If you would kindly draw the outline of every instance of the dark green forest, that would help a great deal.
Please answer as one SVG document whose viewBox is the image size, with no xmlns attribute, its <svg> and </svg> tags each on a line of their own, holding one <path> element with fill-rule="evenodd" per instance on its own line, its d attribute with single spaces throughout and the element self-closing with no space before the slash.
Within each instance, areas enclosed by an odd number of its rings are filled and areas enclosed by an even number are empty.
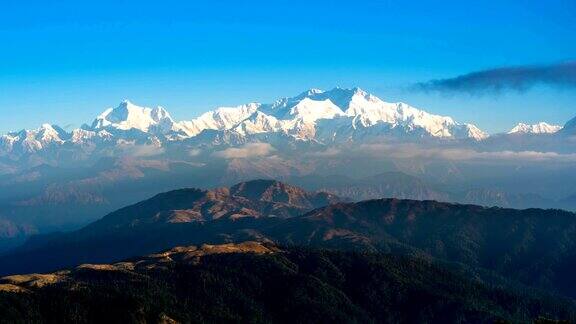
<svg viewBox="0 0 576 324">
<path fill-rule="evenodd" d="M 54 284 L 27 288 L 25 292 L 0 292 L 0 317 L 2 322 L 69 323 L 198 323 L 202 322 L 237 323 L 451 323 L 531 322 L 545 319 L 576 320 L 576 306 L 572 300 L 564 299 L 534 290 L 490 283 L 458 273 L 423 259 L 407 256 L 297 248 L 293 248 L 270 254 L 239 253 L 206 255 L 197 262 L 171 262 L 158 267 L 138 267 L 132 270 L 77 268 L 68 273 L 64 279 Z"/>
</svg>

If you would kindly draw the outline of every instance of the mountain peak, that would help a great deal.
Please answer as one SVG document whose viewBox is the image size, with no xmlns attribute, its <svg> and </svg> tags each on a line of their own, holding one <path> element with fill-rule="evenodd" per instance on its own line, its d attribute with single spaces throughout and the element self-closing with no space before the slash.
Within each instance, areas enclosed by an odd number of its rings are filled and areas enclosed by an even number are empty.
<svg viewBox="0 0 576 324">
<path fill-rule="evenodd" d="M 126 114 L 131 111 L 136 111 L 146 109 L 146 107 L 141 107 L 135 104 L 129 100 L 127 99 L 123 99 L 116 107 L 112 109 L 112 112 L 118 114 Z"/>
<path fill-rule="evenodd" d="M 54 130 L 53 125 L 52 125 L 48 123 L 43 123 L 40 127 L 39 129 L 48 130 Z"/>
<path fill-rule="evenodd" d="M 93 223 L 81 231 L 98 231 L 107 229 L 137 226 L 162 222 L 169 223 L 200 222 L 224 217 L 233 219 L 243 217 L 261 217 L 273 215 L 277 217 L 294 217 L 315 208 L 326 206 L 332 203 L 342 201 L 337 196 L 322 192 L 308 192 L 302 189 L 273 180 L 255 180 L 237 184 L 229 188 L 219 188 L 212 190 L 205 190 L 192 188 L 175 190 L 159 194 L 138 204 L 116 211 Z"/>
<path fill-rule="evenodd" d="M 324 93 L 324 91 L 320 89 L 315 88 L 311 88 L 303 92 L 296 97 L 297 98 L 305 98 L 317 95 L 323 93 Z"/>
<path fill-rule="evenodd" d="M 23 130 L 17 132 L 13 132 L 0 136 L 0 148 L 8 149 L 11 151 L 15 149 L 21 152 L 32 153 L 39 151 L 55 144 L 61 144 L 65 142 L 65 140 L 69 139 L 70 135 L 60 127 L 46 123 L 37 128 L 32 130 L 23 129 Z"/>
<path fill-rule="evenodd" d="M 364 96 L 368 94 L 368 93 L 359 87 L 354 87 L 351 89 L 354 94 Z"/>
<path fill-rule="evenodd" d="M 314 208 L 331 204 L 341 200 L 337 196 L 322 192 L 308 192 L 300 188 L 275 180 L 258 179 L 237 184 L 230 188 L 230 195 L 238 196 L 253 200 L 288 204 L 308 208 Z"/>
<path fill-rule="evenodd" d="M 153 126 L 160 126 L 165 130 L 170 130 L 174 123 L 169 113 L 164 108 L 159 106 L 155 108 L 142 107 L 135 104 L 128 100 L 124 100 L 115 108 L 110 108 L 106 110 L 96 118 L 92 124 L 91 129 L 96 130 L 109 128 L 113 129 L 124 130 L 136 129 L 147 133 Z"/>
<path fill-rule="evenodd" d="M 288 192 L 303 194 L 305 191 L 299 188 L 291 186 L 275 180 L 261 179 L 238 183 L 230 188 L 230 192 L 232 195 L 239 196 L 255 200 L 259 200 L 283 202 L 289 202 L 289 197 Z"/>
<path fill-rule="evenodd" d="M 372 96 L 362 89 L 358 87 L 349 88 L 345 88 L 337 86 L 337 87 L 331 89 L 326 91 L 314 88 L 307 90 L 303 92 L 297 96 L 292 98 L 288 101 L 297 101 L 305 99 L 320 100 L 325 100 L 329 99 L 335 104 L 339 106 L 343 109 L 346 109 L 338 104 L 341 103 L 345 106 L 354 96 L 365 97 Z"/>
<path fill-rule="evenodd" d="M 550 134 L 558 132 L 562 127 L 558 125 L 552 125 L 545 122 L 541 122 L 531 125 L 523 123 L 519 123 L 513 128 L 507 134 Z"/>
<path fill-rule="evenodd" d="M 61 142 L 63 141 L 63 137 L 67 134 L 63 129 L 55 125 L 47 124 L 49 123 L 43 123 L 36 131 L 40 140 L 44 142 L 48 142 L 52 141 Z"/>
<path fill-rule="evenodd" d="M 290 109 L 285 116 L 277 116 L 283 119 L 287 119 L 298 118 L 308 121 L 315 121 L 319 119 L 331 119 L 337 116 L 343 116 L 344 112 L 336 105 L 332 101 L 328 99 L 320 100 L 314 100 L 311 98 L 304 98 L 292 107 Z"/>
</svg>

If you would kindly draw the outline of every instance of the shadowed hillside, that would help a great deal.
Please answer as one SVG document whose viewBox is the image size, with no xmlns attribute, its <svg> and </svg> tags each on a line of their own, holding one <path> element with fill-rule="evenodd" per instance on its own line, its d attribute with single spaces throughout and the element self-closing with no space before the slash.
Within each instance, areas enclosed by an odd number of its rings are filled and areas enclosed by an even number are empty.
<svg viewBox="0 0 576 324">
<path fill-rule="evenodd" d="M 365 254 L 303 249 L 283 249 L 254 242 L 246 242 L 238 244 L 174 248 L 165 252 L 113 264 L 85 264 L 70 270 L 41 275 L 20 275 L 0 279 L 0 317 L 6 321 L 61 322 L 154 322 L 165 323 L 188 322 L 230 322 L 253 323 L 335 322 L 462 323 L 491 323 L 495 321 L 528 322 L 541 316 L 572 320 L 576 319 L 576 305 L 571 301 L 557 298 L 538 292 L 506 285 L 495 286 L 437 266 L 424 259 L 377 254 Z"/>
<path fill-rule="evenodd" d="M 404 255 L 415 255 L 463 265 L 471 269 L 485 269 L 525 284 L 574 297 L 576 286 L 572 271 L 576 264 L 576 214 L 566 211 L 533 209 L 521 210 L 463 205 L 426 201 L 388 199 L 372 200 L 355 203 L 339 203 L 309 211 L 301 205 L 307 203 L 311 205 L 314 197 L 322 197 L 321 201 L 328 202 L 324 194 L 305 193 L 292 187 L 269 181 L 269 187 L 263 191 L 259 182 L 232 187 L 245 197 L 229 193 L 230 189 L 207 190 L 187 189 L 164 193 L 145 201 L 110 214 L 95 223 L 75 232 L 38 239 L 0 258 L 2 274 L 44 271 L 51 271 L 84 263 L 112 262 L 131 257 L 152 253 L 175 246 L 206 243 L 215 244 L 253 240 L 290 245 L 324 247 L 342 250 L 376 251 Z"/>
</svg>

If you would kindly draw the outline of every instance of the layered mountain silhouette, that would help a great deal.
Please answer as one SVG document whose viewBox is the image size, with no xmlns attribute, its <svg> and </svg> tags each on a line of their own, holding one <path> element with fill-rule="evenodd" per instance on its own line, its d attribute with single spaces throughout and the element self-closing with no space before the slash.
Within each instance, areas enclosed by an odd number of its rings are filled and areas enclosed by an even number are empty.
<svg viewBox="0 0 576 324">
<path fill-rule="evenodd" d="M 272 180 L 256 180 L 238 184 L 229 188 L 220 188 L 212 190 L 188 189 L 177 190 L 158 195 L 148 200 L 112 213 L 81 230 L 83 232 L 94 236 L 98 232 L 104 233 L 109 230 L 119 230 L 159 223 L 180 223 L 203 222 L 217 220 L 234 220 L 246 217 L 254 218 L 271 217 L 290 218 L 301 214 L 312 209 L 343 201 L 337 196 L 323 192 L 308 192 L 296 187 Z"/>
<path fill-rule="evenodd" d="M 300 184 L 297 179 L 324 179 L 320 181 L 305 180 L 307 189 L 319 189 L 357 201 L 385 197 L 443 201 L 515 208 L 560 208 L 576 210 L 574 181 L 576 154 L 573 119 L 562 127 L 542 122 L 531 125 L 522 122 L 507 133 L 489 135 L 472 124 L 422 110 L 403 103 L 387 102 L 359 88 L 324 90 L 313 89 L 268 103 L 251 103 L 230 107 L 220 107 L 189 120 L 177 121 L 162 107 L 141 107 L 127 100 L 106 110 L 79 128 L 70 130 L 50 122 L 33 129 L 18 130 L 0 135 L 0 253 L 21 243 L 32 233 L 44 234 L 78 229 L 106 214 L 161 192 L 182 188 L 216 188 L 254 179 L 273 179 Z M 159 215 L 173 222 L 205 217 L 176 211 L 171 215 Z"/>
<path fill-rule="evenodd" d="M 567 211 L 534 209 L 520 210 L 463 205 L 438 202 L 394 199 L 378 199 L 354 203 L 340 202 L 338 197 L 324 193 L 311 193 L 276 181 L 260 180 L 238 184 L 232 187 L 213 190 L 184 189 L 161 194 L 142 202 L 119 210 L 80 230 L 66 234 L 39 237 L 0 258 L 2 275 L 18 273 L 51 271 L 84 263 L 113 262 L 182 245 L 215 244 L 253 240 L 261 242 L 273 242 L 282 246 L 305 246 L 411 255 L 458 265 L 476 273 L 488 271 L 511 280 L 575 298 L 576 284 L 571 271 L 576 265 L 576 214 Z"/>
<path fill-rule="evenodd" d="M 347 200 L 325 192 L 311 192 L 273 180 L 255 180 L 238 184 L 229 188 L 224 187 L 211 190 L 193 189 L 181 189 L 159 194 L 149 199 L 111 213 L 79 230 L 69 233 L 38 236 L 17 250 L 34 255 L 36 250 L 53 250 L 35 261 L 32 255 L 29 261 L 48 268 L 60 266 L 62 261 L 66 265 L 73 265 L 79 260 L 89 260 L 94 257 L 101 258 L 104 262 L 109 257 L 127 257 L 140 254 L 137 239 L 133 240 L 134 246 L 130 243 L 116 245 L 117 250 L 109 256 L 107 244 L 115 240 L 121 240 L 150 230 L 161 235 L 167 234 L 173 229 L 180 228 L 177 224 L 196 229 L 223 226 L 231 229 L 241 223 L 257 221 L 261 218 L 263 223 L 294 217 L 316 208 Z M 207 229 L 203 234 L 196 237 L 199 241 L 216 237 L 221 241 L 227 237 L 224 229 L 219 233 Z M 173 246 L 170 238 L 148 243 L 153 245 L 160 244 L 164 249 Z M 90 249 L 90 254 L 76 249 L 81 246 Z M 15 262 L 14 266 L 19 267 L 20 262 Z M 155 236 L 147 234 L 141 238 Z M 10 266 L 0 270 L 5 272 Z M 56 255 L 63 252 L 62 258 Z M 76 251 L 68 250 L 67 246 Z"/>
</svg>

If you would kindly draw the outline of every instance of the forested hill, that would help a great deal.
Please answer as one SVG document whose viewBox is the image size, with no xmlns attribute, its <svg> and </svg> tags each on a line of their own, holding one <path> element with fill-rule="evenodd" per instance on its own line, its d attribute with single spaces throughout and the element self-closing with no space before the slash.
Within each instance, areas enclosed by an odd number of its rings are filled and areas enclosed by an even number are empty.
<svg viewBox="0 0 576 324">
<path fill-rule="evenodd" d="M 287 249 L 254 242 L 196 247 L 180 247 L 161 253 L 114 264 L 83 265 L 73 269 L 42 275 L 20 275 L 3 278 L 0 285 L 0 318 L 7 322 L 67 323 L 71 322 L 118 323 L 186 323 L 190 322 L 249 323 L 376 323 L 490 323 L 501 321 L 524 323 L 543 318 L 576 320 L 576 306 L 572 300 L 560 299 L 535 291 L 504 285 L 493 286 L 480 280 L 465 276 L 416 257 L 293 248 Z"/>
</svg>

